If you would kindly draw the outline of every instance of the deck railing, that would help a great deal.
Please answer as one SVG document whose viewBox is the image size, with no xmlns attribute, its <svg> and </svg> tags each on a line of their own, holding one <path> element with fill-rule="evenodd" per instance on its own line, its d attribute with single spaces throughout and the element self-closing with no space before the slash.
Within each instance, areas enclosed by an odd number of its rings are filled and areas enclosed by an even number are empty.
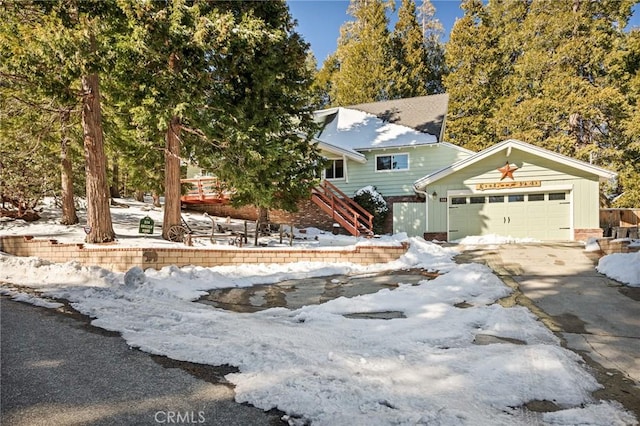
<svg viewBox="0 0 640 426">
<path fill-rule="evenodd" d="M 207 204 L 224 203 L 229 202 L 232 193 L 226 187 L 217 177 L 204 177 L 202 178 L 181 179 L 181 184 L 190 184 L 187 193 L 181 196 L 181 202 L 184 204 Z"/>
<path fill-rule="evenodd" d="M 319 186 L 312 191 L 312 201 L 328 214 L 332 216 L 332 219 L 341 225 L 351 234 L 355 236 L 368 235 L 373 235 L 373 215 L 341 191 L 334 185 L 326 180 L 323 180 Z"/>
</svg>

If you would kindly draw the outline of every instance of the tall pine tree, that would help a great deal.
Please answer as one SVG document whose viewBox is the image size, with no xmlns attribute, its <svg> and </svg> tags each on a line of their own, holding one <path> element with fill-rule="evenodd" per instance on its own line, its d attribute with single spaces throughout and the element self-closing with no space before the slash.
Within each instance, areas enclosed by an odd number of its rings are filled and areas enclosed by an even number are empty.
<svg viewBox="0 0 640 426">
<path fill-rule="evenodd" d="M 195 152 L 198 160 L 234 189 L 233 202 L 237 205 L 255 205 L 264 211 L 271 208 L 294 210 L 299 199 L 306 199 L 320 174 L 323 163 L 316 146 L 309 142 L 317 129 L 312 119 L 311 87 L 313 70 L 308 66 L 308 46 L 294 30 L 292 19 L 285 3 L 280 1 L 265 2 L 229 2 L 228 32 L 234 36 L 226 38 L 219 47 L 220 53 L 213 56 L 217 88 L 211 92 L 210 103 L 225 114 L 217 113 L 216 120 L 219 125 L 213 135 L 214 140 L 225 141 L 223 145 L 205 145 L 208 150 Z"/>
<path fill-rule="evenodd" d="M 347 22 L 341 27 L 336 56 L 339 66 L 339 70 L 333 74 L 331 97 L 334 105 L 348 105 L 389 99 L 389 36 L 387 10 L 393 7 L 392 3 L 382 0 L 351 0 L 348 11 L 356 20 Z"/>
<path fill-rule="evenodd" d="M 434 17 L 435 10 L 429 1 L 425 0 L 421 8 L 421 22 L 418 21 L 415 2 L 411 0 L 402 0 L 398 13 L 398 20 L 390 37 L 390 66 L 388 84 L 389 99 L 399 99 L 442 92 L 443 48 L 439 41 L 439 23 Z"/>
<path fill-rule="evenodd" d="M 461 6 L 464 11 L 464 16 L 456 21 L 446 47 L 446 62 L 450 73 L 443 79 L 449 95 L 449 104 L 445 139 L 473 150 L 480 150 L 496 142 L 497 137 L 492 121 L 495 111 L 494 103 L 500 96 L 501 81 L 509 70 L 503 69 L 500 64 L 500 54 L 494 24 L 481 0 L 466 0 Z"/>
</svg>

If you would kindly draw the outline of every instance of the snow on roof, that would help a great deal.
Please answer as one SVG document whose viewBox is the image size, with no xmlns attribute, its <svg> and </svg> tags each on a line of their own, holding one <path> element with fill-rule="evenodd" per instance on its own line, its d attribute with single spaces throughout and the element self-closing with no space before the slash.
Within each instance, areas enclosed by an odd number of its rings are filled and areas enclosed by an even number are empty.
<svg viewBox="0 0 640 426">
<path fill-rule="evenodd" d="M 316 139 L 331 145 L 353 150 L 367 150 L 433 144 L 438 143 L 437 136 L 421 132 L 405 126 L 387 122 L 372 114 L 357 110 L 340 107 L 335 108 L 335 112 L 326 110 L 322 112 L 328 112 L 324 129 L 317 135 Z"/>
</svg>

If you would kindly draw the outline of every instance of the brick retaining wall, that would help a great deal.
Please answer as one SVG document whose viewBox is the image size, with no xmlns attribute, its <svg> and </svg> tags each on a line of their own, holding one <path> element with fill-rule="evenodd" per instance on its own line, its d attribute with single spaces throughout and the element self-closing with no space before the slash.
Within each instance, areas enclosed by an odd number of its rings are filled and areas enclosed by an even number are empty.
<svg viewBox="0 0 640 426">
<path fill-rule="evenodd" d="M 207 249 L 179 248 L 159 248 L 119 247 L 115 245 L 106 245 L 102 247 L 86 247 L 82 244 L 63 244 L 53 240 L 36 239 L 22 236 L 0 236 L 0 251 L 17 256 L 32 256 L 58 263 L 76 261 L 85 266 L 100 266 L 110 270 L 124 272 L 134 266 L 157 269 L 171 265 L 181 266 L 194 265 L 206 267 L 229 265 L 269 263 L 289 263 L 305 261 L 316 262 L 351 262 L 361 264 L 386 263 L 397 259 L 406 253 L 409 246 L 405 243 L 400 246 L 359 246 L 349 249 L 322 249 L 252 248 Z"/>
</svg>

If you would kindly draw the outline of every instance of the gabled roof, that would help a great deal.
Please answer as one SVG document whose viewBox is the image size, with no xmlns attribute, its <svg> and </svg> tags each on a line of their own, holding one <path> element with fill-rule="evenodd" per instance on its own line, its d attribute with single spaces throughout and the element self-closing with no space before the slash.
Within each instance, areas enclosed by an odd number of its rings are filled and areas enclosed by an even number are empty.
<svg viewBox="0 0 640 426">
<path fill-rule="evenodd" d="M 514 148 L 540 157 L 599 176 L 603 180 L 609 180 L 615 178 L 617 174 L 599 167 L 526 143 L 518 140 L 508 139 L 495 145 L 422 178 L 414 182 L 414 188 L 421 190 L 428 185 L 482 160 L 504 150 L 510 150 Z"/>
<path fill-rule="evenodd" d="M 432 95 L 408 98 L 347 106 L 346 108 L 358 110 L 372 114 L 384 121 L 408 127 L 418 131 L 437 136 L 437 141 L 441 142 L 444 131 L 445 118 L 447 113 L 448 103 L 448 94 Z"/>
</svg>

